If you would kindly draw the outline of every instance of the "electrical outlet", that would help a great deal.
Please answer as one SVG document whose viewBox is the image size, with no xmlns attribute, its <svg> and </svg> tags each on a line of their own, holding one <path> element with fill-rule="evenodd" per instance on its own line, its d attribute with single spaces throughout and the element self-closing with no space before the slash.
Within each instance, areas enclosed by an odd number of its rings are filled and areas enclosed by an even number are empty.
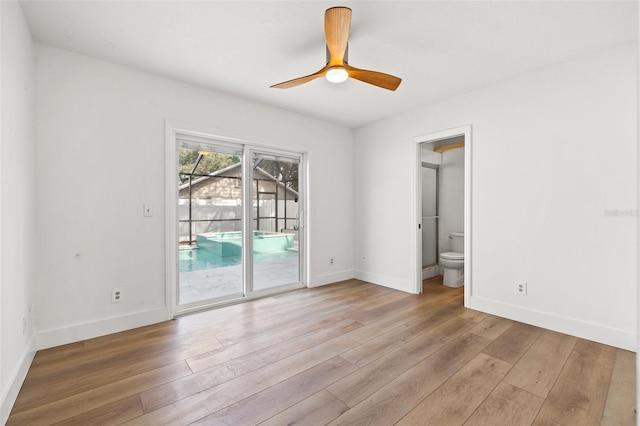
<svg viewBox="0 0 640 426">
<path fill-rule="evenodd" d="M 25 335 L 26 335 L 28 326 L 27 319 L 25 318 L 23 318 L 23 329 L 22 334 Z"/>
<path fill-rule="evenodd" d="M 152 217 L 153 215 L 153 205 L 151 204 L 145 203 L 143 206 L 143 211 L 144 217 Z"/>
<path fill-rule="evenodd" d="M 330 266 L 333 266 L 334 264 L 334 258 L 330 258 Z"/>
<path fill-rule="evenodd" d="M 523 295 L 527 295 L 527 283 L 523 281 L 518 281 L 520 282 L 516 282 L 515 290 L 517 294 Z"/>
<path fill-rule="evenodd" d="M 120 288 L 112 288 L 111 299 L 111 303 L 120 303 L 122 300 L 122 289 Z"/>
</svg>

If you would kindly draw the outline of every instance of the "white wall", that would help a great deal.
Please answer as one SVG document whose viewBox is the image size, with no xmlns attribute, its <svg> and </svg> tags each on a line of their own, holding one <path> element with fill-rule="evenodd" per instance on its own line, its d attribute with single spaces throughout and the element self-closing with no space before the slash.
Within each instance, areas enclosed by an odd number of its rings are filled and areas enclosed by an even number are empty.
<svg viewBox="0 0 640 426">
<path fill-rule="evenodd" d="M 452 251 L 449 236 L 451 232 L 464 232 L 464 149 L 455 149 L 442 152 L 442 163 L 440 167 L 440 192 L 439 204 L 440 216 L 439 249 L 440 253 Z"/>
<path fill-rule="evenodd" d="M 15 2 L 0 2 L 1 24 L 1 69 L 0 88 L 1 94 L 0 121 L 1 125 L 0 150 L 0 364 L 1 408 L 0 423 L 4 425 L 33 357 L 31 310 L 34 298 L 34 262 L 36 258 L 34 250 L 35 200 L 34 190 L 35 164 L 35 55 L 34 46 L 19 4 Z M 26 320 L 26 330 L 23 330 L 23 319 Z"/>
<path fill-rule="evenodd" d="M 637 107 L 636 66 L 637 46 L 628 45 L 502 82 L 494 86 L 449 98 L 414 111 L 358 129 L 355 134 L 356 167 L 355 171 L 356 201 L 356 276 L 406 291 L 413 289 L 414 194 L 415 136 L 471 124 L 472 212 L 472 297 L 466 302 L 474 308 L 628 349 L 636 350 L 636 222 L 633 211 L 622 216 L 607 216 L 607 210 L 627 211 L 637 208 L 636 133 Z M 516 280 L 528 281 L 528 296 L 517 295 L 513 289 Z M 394 173 L 378 173 L 393 168 Z"/>
<path fill-rule="evenodd" d="M 422 143 L 421 146 L 421 161 L 429 163 L 438 165 L 442 164 L 442 153 L 433 151 L 433 143 Z"/>
<path fill-rule="evenodd" d="M 186 122 L 214 129 L 218 134 L 309 153 L 310 209 L 308 220 L 310 235 L 310 285 L 319 285 L 353 277 L 353 154 L 352 131 L 347 128 L 243 100 L 54 48 L 37 45 L 37 205 L 37 227 L 36 265 L 38 348 L 46 347 L 137 326 L 162 319 L 165 315 L 164 236 L 164 119 Z M 110 290 L 114 286 L 122 287 L 125 300 L 118 304 L 110 304 Z M 154 217 L 143 218 L 142 203 L 150 203 L 156 208 Z M 340 215 L 335 215 L 335 206 L 340 206 Z M 329 258 L 336 259 L 333 267 L 329 265 Z"/>
</svg>

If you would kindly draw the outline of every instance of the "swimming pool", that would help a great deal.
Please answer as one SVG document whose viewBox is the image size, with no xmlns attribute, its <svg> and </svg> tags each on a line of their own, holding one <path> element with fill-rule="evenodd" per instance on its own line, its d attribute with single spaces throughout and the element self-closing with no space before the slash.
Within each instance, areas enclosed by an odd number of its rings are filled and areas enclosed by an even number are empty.
<svg viewBox="0 0 640 426">
<path fill-rule="evenodd" d="M 196 235 L 197 246 L 208 250 L 221 257 L 228 257 L 241 256 L 242 252 L 242 232 L 223 232 L 221 233 L 208 233 Z M 253 253 L 271 253 L 285 251 L 294 246 L 294 234 L 260 231 L 253 231 Z"/>
<path fill-rule="evenodd" d="M 181 273 L 224 267 L 241 265 L 242 260 L 241 256 L 228 256 L 224 257 L 216 255 L 205 249 L 199 248 L 197 249 L 181 249 L 179 253 L 179 269 Z M 254 253 L 254 262 L 258 263 L 284 259 L 295 258 L 298 256 L 298 252 L 288 251 L 283 252 L 269 253 Z"/>
<path fill-rule="evenodd" d="M 197 248 L 183 248 L 179 250 L 179 269 L 181 273 L 216 268 L 240 265 L 242 261 L 242 232 L 226 232 L 218 233 L 201 234 L 196 236 Z M 294 245 L 294 234 L 289 234 L 254 231 L 253 249 L 253 256 L 254 262 L 264 262 L 298 257 L 298 250 L 290 250 Z"/>
</svg>

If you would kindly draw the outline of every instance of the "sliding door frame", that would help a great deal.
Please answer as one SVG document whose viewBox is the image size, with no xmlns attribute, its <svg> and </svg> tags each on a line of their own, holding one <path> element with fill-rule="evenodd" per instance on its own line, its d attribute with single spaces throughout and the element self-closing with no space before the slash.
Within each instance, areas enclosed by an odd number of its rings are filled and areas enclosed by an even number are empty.
<svg viewBox="0 0 640 426">
<path fill-rule="evenodd" d="M 178 315 L 204 309 L 239 303 L 289 290 L 308 286 L 308 260 L 306 255 L 307 239 L 306 213 L 308 205 L 307 188 L 307 156 L 305 152 L 284 148 L 280 149 L 271 145 L 220 135 L 211 129 L 166 119 L 165 124 L 165 288 L 166 318 L 171 319 Z M 178 255 L 178 188 L 176 181 L 178 158 L 178 140 L 181 136 L 209 140 L 213 146 L 217 143 L 243 146 L 242 163 L 243 214 L 243 268 L 243 285 L 247 288 L 244 297 L 206 304 L 195 308 L 178 309 L 179 262 Z M 254 292 L 253 287 L 253 268 L 252 255 L 253 243 L 252 220 L 253 206 L 252 193 L 253 171 L 251 165 L 255 151 L 262 153 L 267 153 L 289 157 L 295 156 L 299 158 L 299 216 L 299 282 Z M 247 203 L 245 194 L 249 194 L 248 199 L 252 201 Z"/>
</svg>

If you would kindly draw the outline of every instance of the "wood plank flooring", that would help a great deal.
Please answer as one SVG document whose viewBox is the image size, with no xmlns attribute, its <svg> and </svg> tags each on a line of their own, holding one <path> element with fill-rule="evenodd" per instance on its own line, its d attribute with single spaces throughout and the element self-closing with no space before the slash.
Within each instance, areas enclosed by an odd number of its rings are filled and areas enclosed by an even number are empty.
<svg viewBox="0 0 640 426">
<path fill-rule="evenodd" d="M 176 320 L 37 352 L 7 424 L 20 425 L 313 425 L 631 425 L 635 424 L 635 354 L 619 349 L 467 309 L 462 306 L 463 290 L 443 287 L 440 276 L 424 282 L 424 295 L 411 295 L 356 280 L 312 289 L 303 289 L 255 301 L 182 317 Z"/>
</svg>

